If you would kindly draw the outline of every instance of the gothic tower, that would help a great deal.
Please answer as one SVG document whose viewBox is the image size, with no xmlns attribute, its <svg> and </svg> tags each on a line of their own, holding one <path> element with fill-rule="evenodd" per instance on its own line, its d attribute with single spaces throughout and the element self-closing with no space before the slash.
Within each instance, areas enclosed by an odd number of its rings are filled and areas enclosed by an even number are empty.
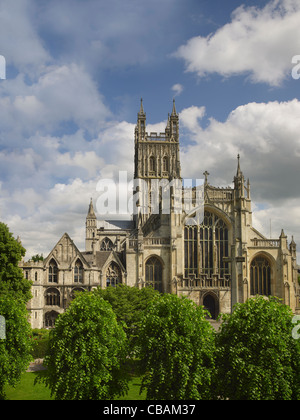
<svg viewBox="0 0 300 420">
<path fill-rule="evenodd" d="M 88 213 L 86 219 L 86 250 L 87 252 L 92 251 L 93 242 L 95 241 L 97 234 L 97 217 L 96 217 L 93 205 L 92 198 L 91 198 L 89 206 Z"/>
<path fill-rule="evenodd" d="M 179 118 L 175 106 L 175 101 L 174 99 L 172 113 L 168 117 L 167 125 L 164 133 L 146 133 L 146 115 L 143 108 L 143 103 L 141 99 L 140 110 L 138 114 L 137 123 L 135 130 L 135 166 L 134 177 L 147 180 L 153 178 L 163 178 L 172 179 L 181 177 L 180 161 L 179 156 Z"/>
<path fill-rule="evenodd" d="M 134 177 L 136 181 L 139 180 L 139 191 L 143 190 L 143 205 L 142 218 L 144 223 L 151 213 L 151 199 L 153 201 L 151 194 L 151 188 L 153 191 L 154 180 L 165 180 L 170 181 L 176 179 L 181 179 L 181 172 L 179 152 L 179 117 L 176 111 L 175 100 L 173 100 L 173 107 L 171 115 L 168 115 L 167 125 L 164 133 L 146 132 L 146 114 L 144 111 L 142 98 L 139 113 L 138 111 L 137 124 L 135 130 L 135 140 Z M 138 204 L 141 206 L 141 199 Z"/>
</svg>

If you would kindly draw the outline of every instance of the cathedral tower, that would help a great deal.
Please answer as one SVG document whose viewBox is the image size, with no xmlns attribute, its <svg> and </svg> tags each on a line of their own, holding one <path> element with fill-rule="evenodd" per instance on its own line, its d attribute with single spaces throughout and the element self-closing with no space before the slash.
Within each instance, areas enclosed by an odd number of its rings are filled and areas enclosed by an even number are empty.
<svg viewBox="0 0 300 420">
<path fill-rule="evenodd" d="M 91 198 L 89 206 L 88 213 L 86 219 L 86 251 L 92 251 L 92 245 L 97 235 L 97 217 L 96 217 L 93 205 L 92 198 Z"/>
<path fill-rule="evenodd" d="M 175 106 L 175 99 L 173 102 L 172 114 L 168 116 L 167 126 L 164 133 L 146 133 L 146 115 L 143 108 L 143 103 L 141 99 L 140 110 L 138 114 L 137 123 L 135 130 L 135 166 L 134 177 L 147 180 L 155 178 L 161 179 L 163 178 L 172 179 L 181 178 L 181 174 L 179 154 L 179 118 Z"/>
</svg>

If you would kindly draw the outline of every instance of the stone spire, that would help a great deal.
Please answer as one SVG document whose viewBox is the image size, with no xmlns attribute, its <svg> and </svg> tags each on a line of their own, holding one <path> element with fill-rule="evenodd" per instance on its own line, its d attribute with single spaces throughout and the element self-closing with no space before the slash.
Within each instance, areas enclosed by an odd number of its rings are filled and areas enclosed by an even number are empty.
<svg viewBox="0 0 300 420">
<path fill-rule="evenodd" d="M 173 140 L 179 142 L 179 117 L 176 111 L 175 103 L 175 99 L 173 99 L 173 105 L 172 112 L 170 118 L 170 135 Z"/>
<path fill-rule="evenodd" d="M 240 155 L 238 154 L 237 158 L 238 160 L 236 176 L 234 178 L 234 187 L 236 191 L 236 197 L 243 198 L 244 198 L 244 193 L 245 185 L 244 187 L 245 181 L 244 176 L 241 170 L 240 163 Z"/>
<path fill-rule="evenodd" d="M 237 172 L 236 177 L 242 177 L 243 175 L 243 174 L 240 168 L 240 156 L 238 153 L 237 158 L 238 159 Z"/>
<path fill-rule="evenodd" d="M 87 219 L 96 219 L 96 216 L 94 210 L 92 198 L 91 197 L 90 201 L 87 217 Z"/>
<path fill-rule="evenodd" d="M 173 103 L 172 116 L 176 116 L 177 114 L 175 104 L 175 98 L 173 98 Z"/>
<path fill-rule="evenodd" d="M 143 99 L 141 98 L 140 110 L 138 114 L 138 117 L 145 117 L 146 114 L 145 113 L 143 107 Z"/>
</svg>

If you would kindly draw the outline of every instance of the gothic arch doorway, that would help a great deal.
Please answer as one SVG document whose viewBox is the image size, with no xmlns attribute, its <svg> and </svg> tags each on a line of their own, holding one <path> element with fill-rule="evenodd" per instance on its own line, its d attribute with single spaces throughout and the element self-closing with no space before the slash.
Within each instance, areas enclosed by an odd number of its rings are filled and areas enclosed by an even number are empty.
<svg viewBox="0 0 300 420">
<path fill-rule="evenodd" d="M 146 278 L 146 286 L 151 286 L 156 290 L 157 290 L 161 293 L 163 292 L 162 275 L 163 270 L 162 265 L 160 261 L 156 256 L 151 256 L 147 261 L 145 266 Z"/>
<path fill-rule="evenodd" d="M 219 312 L 219 306 L 217 298 L 210 294 L 208 294 L 204 297 L 203 301 L 203 305 L 206 310 L 210 313 L 211 317 L 211 318 L 215 320 L 218 316 Z"/>
</svg>

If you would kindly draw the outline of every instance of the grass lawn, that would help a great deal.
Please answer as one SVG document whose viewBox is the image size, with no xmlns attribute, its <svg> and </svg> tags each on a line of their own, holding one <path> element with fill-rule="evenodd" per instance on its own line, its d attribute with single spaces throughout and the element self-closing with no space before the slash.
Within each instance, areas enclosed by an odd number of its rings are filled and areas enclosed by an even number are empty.
<svg viewBox="0 0 300 420">
<path fill-rule="evenodd" d="M 33 372 L 31 373 L 27 372 L 22 375 L 20 383 L 14 388 L 7 385 L 5 389 L 6 393 L 6 398 L 10 400 L 48 400 L 55 399 L 50 397 L 50 390 L 43 384 L 39 383 L 34 385 L 35 378 L 38 376 L 44 375 L 46 371 L 40 371 L 38 372 Z M 141 396 L 139 393 L 140 385 L 140 381 L 138 377 L 133 377 L 129 383 L 129 390 L 127 395 L 116 399 L 121 400 L 144 400 L 146 392 L 144 391 Z"/>
</svg>

